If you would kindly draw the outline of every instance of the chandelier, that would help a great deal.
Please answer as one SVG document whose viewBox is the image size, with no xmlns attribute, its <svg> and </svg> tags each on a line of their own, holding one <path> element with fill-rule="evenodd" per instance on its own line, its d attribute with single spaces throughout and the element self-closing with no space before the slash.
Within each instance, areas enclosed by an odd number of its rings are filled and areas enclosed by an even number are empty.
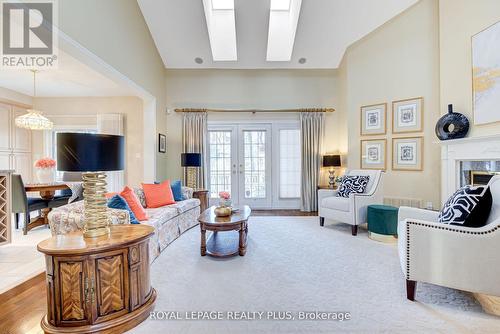
<svg viewBox="0 0 500 334">
<path fill-rule="evenodd" d="M 34 109 L 28 109 L 26 114 L 24 114 L 15 118 L 15 125 L 18 127 L 24 128 L 32 130 L 49 130 L 53 128 L 53 123 L 49 119 L 42 115 L 42 112 Z M 36 70 L 32 70 L 33 76 L 33 98 L 36 98 Z"/>
</svg>

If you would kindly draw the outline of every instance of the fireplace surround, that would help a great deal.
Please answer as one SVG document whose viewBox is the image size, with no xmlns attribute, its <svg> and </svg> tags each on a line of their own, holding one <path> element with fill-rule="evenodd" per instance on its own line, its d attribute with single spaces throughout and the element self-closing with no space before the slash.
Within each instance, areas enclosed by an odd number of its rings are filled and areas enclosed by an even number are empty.
<svg viewBox="0 0 500 334">
<path fill-rule="evenodd" d="M 472 137 L 438 142 L 441 146 L 441 200 L 443 204 L 455 190 L 464 185 L 469 184 L 482 184 L 489 179 L 489 177 L 500 172 L 500 136 L 486 136 L 482 137 Z"/>
</svg>

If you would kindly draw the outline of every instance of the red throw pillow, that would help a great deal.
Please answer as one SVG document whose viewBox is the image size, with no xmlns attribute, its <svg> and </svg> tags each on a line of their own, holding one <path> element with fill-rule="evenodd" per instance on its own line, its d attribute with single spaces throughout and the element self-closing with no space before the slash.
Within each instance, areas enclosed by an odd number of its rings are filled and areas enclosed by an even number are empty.
<svg viewBox="0 0 500 334">
<path fill-rule="evenodd" d="M 126 201 L 132 211 L 136 217 L 139 221 L 143 221 L 148 219 L 146 212 L 142 206 L 139 200 L 132 189 L 127 186 L 122 190 L 120 194 Z"/>
<path fill-rule="evenodd" d="M 170 181 L 168 180 L 164 182 L 159 184 L 142 184 L 143 189 L 145 196 L 147 208 L 156 208 L 172 204 L 176 204 L 174 198 L 170 185 Z"/>
</svg>

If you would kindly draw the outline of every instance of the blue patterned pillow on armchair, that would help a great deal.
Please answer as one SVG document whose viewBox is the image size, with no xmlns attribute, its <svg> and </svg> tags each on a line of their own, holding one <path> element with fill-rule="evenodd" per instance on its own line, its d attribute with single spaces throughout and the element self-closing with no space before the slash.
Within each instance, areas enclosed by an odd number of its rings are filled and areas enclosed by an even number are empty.
<svg viewBox="0 0 500 334">
<path fill-rule="evenodd" d="M 342 197 L 348 198 L 351 193 L 364 193 L 368 184 L 369 180 L 369 176 L 352 176 L 348 175 L 343 177 L 337 196 Z"/>
</svg>

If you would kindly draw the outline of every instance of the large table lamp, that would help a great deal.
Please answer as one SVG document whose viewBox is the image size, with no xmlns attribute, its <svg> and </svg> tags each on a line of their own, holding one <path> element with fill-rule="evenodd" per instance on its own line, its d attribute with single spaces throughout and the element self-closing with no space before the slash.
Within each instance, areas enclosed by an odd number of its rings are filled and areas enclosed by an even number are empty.
<svg viewBox="0 0 500 334">
<path fill-rule="evenodd" d="M 329 172 L 329 187 L 332 188 L 334 187 L 335 180 L 335 172 L 334 168 L 339 167 L 341 167 L 341 159 L 340 155 L 324 155 L 323 158 L 323 167 L 327 167 Z"/>
<path fill-rule="evenodd" d="M 197 189 L 197 170 L 201 165 L 201 153 L 181 153 L 181 166 L 187 168 L 187 186 L 193 188 Z"/>
<path fill-rule="evenodd" d="M 59 171 L 72 172 L 82 172 L 84 204 L 84 237 L 92 238 L 110 234 L 110 220 L 107 210 L 107 203 L 105 195 L 107 191 L 106 172 L 113 171 L 119 171 L 124 169 L 124 136 L 96 134 L 76 133 L 57 133 L 57 168 Z"/>
</svg>

